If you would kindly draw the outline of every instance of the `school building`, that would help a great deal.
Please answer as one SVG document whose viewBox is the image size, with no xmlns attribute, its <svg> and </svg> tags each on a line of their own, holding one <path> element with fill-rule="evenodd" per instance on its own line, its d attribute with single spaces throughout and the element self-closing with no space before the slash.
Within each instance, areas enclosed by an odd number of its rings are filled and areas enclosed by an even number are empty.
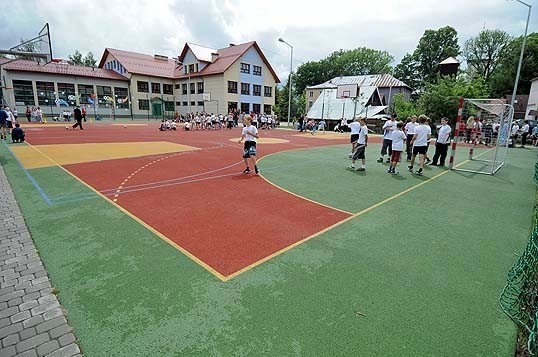
<svg viewBox="0 0 538 357">
<path fill-rule="evenodd" d="M 256 41 L 215 49 L 189 43 L 185 44 L 178 59 L 160 55 L 150 55 L 109 48 L 105 49 L 97 68 L 72 65 L 64 61 L 55 60 L 43 65 L 36 61 L 0 59 L 0 73 L 2 80 L 2 103 L 16 108 L 22 116 L 27 107 L 40 106 L 46 117 L 58 116 L 67 106 L 72 107 L 76 105 L 87 106 L 88 116 L 113 117 L 148 118 L 174 117 L 176 111 L 182 114 L 201 111 L 224 114 L 233 108 L 244 112 L 271 113 L 275 102 L 275 85 L 281 82 Z"/>
</svg>

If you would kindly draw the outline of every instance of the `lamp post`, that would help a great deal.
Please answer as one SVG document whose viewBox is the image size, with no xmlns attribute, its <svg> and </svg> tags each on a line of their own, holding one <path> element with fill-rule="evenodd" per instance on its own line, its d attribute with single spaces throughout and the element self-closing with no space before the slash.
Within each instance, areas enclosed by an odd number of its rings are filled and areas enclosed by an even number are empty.
<svg viewBox="0 0 538 357">
<path fill-rule="evenodd" d="M 289 92 L 288 113 L 288 127 L 290 126 L 291 108 L 291 103 L 292 83 L 292 79 L 293 59 L 293 46 L 291 45 L 282 38 L 279 38 L 278 41 L 283 43 L 290 47 L 291 52 L 290 55 L 290 65 L 289 86 Z"/>
<path fill-rule="evenodd" d="M 511 100 L 511 106 L 513 107 L 515 101 L 518 84 L 521 70 L 524 52 L 526 41 L 528 28 L 530 19 L 531 11 L 532 6 L 520 0 L 513 0 L 518 2 L 523 5 L 528 7 L 528 13 L 525 31 L 519 60 L 516 77 Z"/>
</svg>

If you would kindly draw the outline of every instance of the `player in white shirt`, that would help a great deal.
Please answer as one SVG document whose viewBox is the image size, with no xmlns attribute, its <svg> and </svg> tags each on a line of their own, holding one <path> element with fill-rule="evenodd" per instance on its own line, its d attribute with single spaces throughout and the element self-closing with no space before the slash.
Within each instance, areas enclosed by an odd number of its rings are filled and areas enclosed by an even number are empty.
<svg viewBox="0 0 538 357">
<path fill-rule="evenodd" d="M 520 128 L 518 124 L 514 122 L 511 129 L 511 137 L 512 143 L 511 147 L 515 146 L 516 144 L 517 139 L 517 135 L 519 131 Z"/>
<path fill-rule="evenodd" d="M 349 124 L 345 124 L 350 128 L 351 132 L 350 140 L 351 146 L 351 151 L 349 154 L 349 158 L 351 158 L 352 157 L 356 147 L 358 138 L 359 138 L 360 128 L 361 126 L 359 122 L 360 118 L 355 118 L 353 122 Z"/>
<path fill-rule="evenodd" d="M 367 147 L 368 135 L 368 129 L 366 124 L 366 120 L 364 118 L 360 118 L 359 121 L 360 125 L 358 138 L 356 143 L 355 150 L 352 157 L 352 164 L 348 168 L 348 169 L 360 171 L 365 171 L 366 167 L 365 166 L 365 148 Z M 361 167 L 357 169 L 355 167 L 355 162 L 357 159 L 361 159 L 362 163 Z"/>
<path fill-rule="evenodd" d="M 243 119 L 243 124 L 242 135 L 239 141 L 241 144 L 244 140 L 244 152 L 243 157 L 246 167 L 246 168 L 242 173 L 247 174 L 251 172 L 249 166 L 248 161 L 249 157 L 254 166 L 255 172 L 257 174 L 259 174 L 259 170 L 257 166 L 256 159 L 256 149 L 257 139 L 259 138 L 257 129 L 252 123 L 252 119 L 249 115 L 245 115 Z"/>
<path fill-rule="evenodd" d="M 427 123 L 427 117 L 424 115 L 420 115 L 418 119 L 420 125 L 415 128 L 415 133 L 412 140 L 413 147 L 413 151 L 411 161 L 408 170 L 413 173 L 413 167 L 415 160 L 416 156 L 419 155 L 419 169 L 414 173 L 422 177 L 423 173 L 422 172 L 423 170 L 426 152 L 427 152 L 428 142 L 431 136 L 431 127 Z"/>
<path fill-rule="evenodd" d="M 384 158 L 388 150 L 388 155 L 391 156 L 392 152 L 392 131 L 396 129 L 396 121 L 390 117 L 386 117 L 387 119 L 382 129 L 384 134 L 382 147 L 380 157 L 376 162 L 383 163 Z M 387 163 L 390 163 L 390 156 L 387 160 Z"/>
<path fill-rule="evenodd" d="M 522 134 L 521 144 L 520 148 L 524 148 L 526 144 L 527 140 L 527 137 L 529 133 L 530 128 L 527 119 L 526 121 L 525 119 L 524 124 L 521 128 L 520 131 Z"/>
<path fill-rule="evenodd" d="M 404 131 L 407 137 L 406 144 L 407 161 L 411 161 L 412 152 L 412 148 L 411 141 L 413 137 L 415 127 L 419 125 L 416 121 L 417 121 L 417 117 L 418 116 L 414 115 L 407 119 L 409 120 L 408 121 L 404 127 Z"/>
<path fill-rule="evenodd" d="M 402 130 L 403 126 L 403 122 L 398 122 L 396 128 L 392 133 L 392 150 L 390 167 L 387 172 L 394 175 L 400 174 L 396 171 L 396 167 L 400 159 L 401 154 L 404 149 L 404 143 L 407 138 L 405 134 Z"/>
<path fill-rule="evenodd" d="M 439 160 L 439 166 L 444 166 L 450 142 L 450 138 L 451 128 L 448 124 L 448 119 L 444 116 L 441 120 L 441 125 L 438 131 L 438 135 L 437 140 L 435 146 L 435 153 L 433 157 L 432 163 L 429 165 L 436 166 Z"/>
</svg>

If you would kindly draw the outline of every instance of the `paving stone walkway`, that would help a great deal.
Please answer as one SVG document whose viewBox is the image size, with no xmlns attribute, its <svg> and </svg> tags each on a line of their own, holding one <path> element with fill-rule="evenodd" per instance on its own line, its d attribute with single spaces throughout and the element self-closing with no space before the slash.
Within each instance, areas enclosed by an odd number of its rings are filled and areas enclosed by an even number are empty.
<svg viewBox="0 0 538 357">
<path fill-rule="evenodd" d="M 67 321 L 65 312 L 60 305 L 49 280 L 48 276 L 35 247 L 18 205 L 5 175 L 4 168 L 0 164 L 0 348 L 0 357 L 23 356 L 27 357 L 34 356 L 69 357 L 82 355 L 72 330 Z"/>
</svg>

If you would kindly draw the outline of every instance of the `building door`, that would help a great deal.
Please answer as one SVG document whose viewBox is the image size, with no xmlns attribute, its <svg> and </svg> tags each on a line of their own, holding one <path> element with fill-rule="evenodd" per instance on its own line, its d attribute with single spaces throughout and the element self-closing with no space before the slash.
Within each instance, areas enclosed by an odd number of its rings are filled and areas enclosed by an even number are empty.
<svg viewBox="0 0 538 357">
<path fill-rule="evenodd" d="M 155 117 L 162 117 L 163 113 L 162 108 L 162 102 L 156 102 L 152 103 L 152 115 Z"/>
</svg>

